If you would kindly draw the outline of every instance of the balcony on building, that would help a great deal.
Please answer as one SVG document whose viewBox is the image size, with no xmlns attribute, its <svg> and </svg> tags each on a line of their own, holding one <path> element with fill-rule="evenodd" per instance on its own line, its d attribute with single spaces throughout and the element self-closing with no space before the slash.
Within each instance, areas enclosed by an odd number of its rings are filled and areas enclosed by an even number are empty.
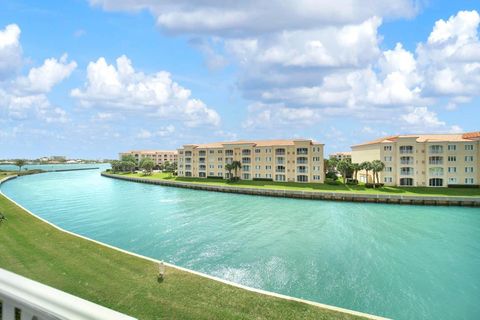
<svg viewBox="0 0 480 320">
<path fill-rule="evenodd" d="M 286 154 L 286 152 L 284 148 L 278 148 L 280 149 L 275 149 L 275 155 L 278 156 L 282 156 Z"/>
<path fill-rule="evenodd" d="M 414 158 L 412 157 L 408 157 L 408 156 L 406 157 L 400 157 L 400 164 L 403 165 L 410 165 L 414 164 Z"/>
<path fill-rule="evenodd" d="M 443 165 L 443 157 L 439 156 L 431 156 L 433 157 L 429 157 L 429 165 Z"/>
<path fill-rule="evenodd" d="M 400 146 L 399 149 L 400 154 L 412 154 L 413 152 L 413 146 Z"/>
<path fill-rule="evenodd" d="M 251 150 L 249 149 L 243 149 L 242 152 L 242 156 L 250 156 L 251 154 Z"/>
<path fill-rule="evenodd" d="M 233 156 L 233 150 L 225 150 L 225 156 Z"/>
<path fill-rule="evenodd" d="M 400 168 L 400 175 L 403 176 L 407 176 L 414 175 L 414 168 L 408 167 L 402 167 L 404 168 Z"/>
<path fill-rule="evenodd" d="M 192 152 L 190 151 L 185 151 L 185 156 L 187 157 L 191 157 L 192 156 Z"/>
<path fill-rule="evenodd" d="M 434 154 L 444 153 L 443 152 L 443 146 L 441 145 L 433 145 L 429 146 L 429 153 Z"/>
<path fill-rule="evenodd" d="M 285 166 L 276 166 L 275 171 L 279 173 L 284 173 L 285 171 Z"/>
<path fill-rule="evenodd" d="M 242 164 L 250 164 L 251 162 L 251 158 L 247 157 L 243 157 L 245 158 L 242 158 Z"/>
<path fill-rule="evenodd" d="M 307 173 L 308 171 L 306 166 L 298 166 L 297 169 L 297 173 Z"/>
<path fill-rule="evenodd" d="M 298 157 L 297 159 L 297 163 L 300 164 L 307 164 L 308 162 L 308 158 L 306 157 Z"/>
<path fill-rule="evenodd" d="M 308 148 L 297 148 L 297 155 L 307 155 L 308 153 Z"/>
</svg>

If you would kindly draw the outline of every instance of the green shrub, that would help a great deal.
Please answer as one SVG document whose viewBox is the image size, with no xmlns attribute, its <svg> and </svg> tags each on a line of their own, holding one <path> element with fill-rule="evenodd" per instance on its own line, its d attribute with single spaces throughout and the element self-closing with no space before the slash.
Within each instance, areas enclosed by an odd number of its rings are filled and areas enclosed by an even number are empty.
<svg viewBox="0 0 480 320">
<path fill-rule="evenodd" d="M 325 180 L 325 184 L 332 185 L 341 185 L 342 183 L 340 181 L 331 179 L 332 178 L 326 178 Z"/>
<path fill-rule="evenodd" d="M 338 180 L 338 177 L 334 171 L 328 171 L 326 174 L 326 178 L 330 179 L 335 181 Z"/>
<path fill-rule="evenodd" d="M 449 183 L 448 188 L 480 188 L 480 185 L 463 184 L 450 184 Z"/>
<path fill-rule="evenodd" d="M 384 186 L 384 183 L 374 183 L 376 184 L 370 183 L 365 183 L 365 187 L 368 188 L 380 188 Z"/>
<path fill-rule="evenodd" d="M 221 176 L 207 176 L 207 179 L 223 179 L 223 177 Z"/>
<path fill-rule="evenodd" d="M 254 181 L 270 181 L 270 182 L 274 180 L 271 178 L 253 178 Z"/>
</svg>

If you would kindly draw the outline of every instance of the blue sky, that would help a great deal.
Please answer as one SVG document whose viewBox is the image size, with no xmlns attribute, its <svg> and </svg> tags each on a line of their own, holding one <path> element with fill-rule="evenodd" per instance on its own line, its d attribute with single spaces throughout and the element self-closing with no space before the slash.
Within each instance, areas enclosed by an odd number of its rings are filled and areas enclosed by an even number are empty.
<svg viewBox="0 0 480 320">
<path fill-rule="evenodd" d="M 379 1 L 337 1 L 334 6 L 326 1 L 290 1 L 246 1 L 236 4 L 223 1 L 146 0 L 140 5 L 131 0 L 51 1 L 0 1 L 0 158 L 33 158 L 55 154 L 86 158 L 111 158 L 126 149 L 174 149 L 185 143 L 200 143 L 223 140 L 283 138 L 311 138 L 325 143 L 327 152 L 349 150 L 350 145 L 382 135 L 428 132 L 463 132 L 479 130 L 480 46 L 478 35 L 480 5 L 478 1 L 415 1 L 405 0 Z"/>
</svg>

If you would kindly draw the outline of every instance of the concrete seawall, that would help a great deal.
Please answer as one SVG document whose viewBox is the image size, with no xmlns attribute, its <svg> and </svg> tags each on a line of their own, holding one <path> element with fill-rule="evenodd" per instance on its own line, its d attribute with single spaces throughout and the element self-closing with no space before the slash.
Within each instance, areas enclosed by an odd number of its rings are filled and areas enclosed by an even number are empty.
<svg viewBox="0 0 480 320">
<path fill-rule="evenodd" d="M 159 185 L 209 191 L 266 196 L 318 200 L 346 201 L 353 202 L 380 203 L 399 204 L 422 205 L 447 206 L 461 206 L 480 207 L 480 197 L 432 196 L 416 196 L 377 194 L 344 193 L 340 192 L 306 191 L 265 189 L 229 186 L 221 186 L 196 183 L 182 182 L 136 177 L 122 176 L 103 172 L 101 176 L 117 179 L 135 182 Z"/>
</svg>

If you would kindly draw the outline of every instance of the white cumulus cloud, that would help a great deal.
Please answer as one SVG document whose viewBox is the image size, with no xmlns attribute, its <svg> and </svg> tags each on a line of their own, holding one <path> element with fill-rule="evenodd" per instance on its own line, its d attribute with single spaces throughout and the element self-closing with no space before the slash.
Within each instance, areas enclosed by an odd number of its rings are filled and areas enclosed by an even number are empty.
<svg viewBox="0 0 480 320">
<path fill-rule="evenodd" d="M 0 80 L 1 80 L 13 75 L 14 72 L 21 67 L 22 59 L 22 50 L 19 39 L 21 32 L 20 28 L 15 24 L 11 24 L 6 26 L 2 31 L 0 28 Z"/>
<path fill-rule="evenodd" d="M 87 79 L 84 88 L 77 88 L 72 90 L 71 95 L 79 101 L 84 106 L 94 106 L 100 108 L 107 108 L 111 110 L 134 111 L 143 111 L 150 115 L 170 119 L 177 119 L 182 121 L 188 126 L 211 125 L 219 125 L 220 117 L 216 111 L 208 107 L 200 100 L 191 98 L 191 92 L 172 80 L 170 73 L 163 71 L 152 74 L 146 74 L 134 70 L 131 61 L 125 56 L 121 56 L 116 61 L 116 65 L 108 64 L 103 56 L 95 62 L 90 62 L 87 68 Z"/>
</svg>

